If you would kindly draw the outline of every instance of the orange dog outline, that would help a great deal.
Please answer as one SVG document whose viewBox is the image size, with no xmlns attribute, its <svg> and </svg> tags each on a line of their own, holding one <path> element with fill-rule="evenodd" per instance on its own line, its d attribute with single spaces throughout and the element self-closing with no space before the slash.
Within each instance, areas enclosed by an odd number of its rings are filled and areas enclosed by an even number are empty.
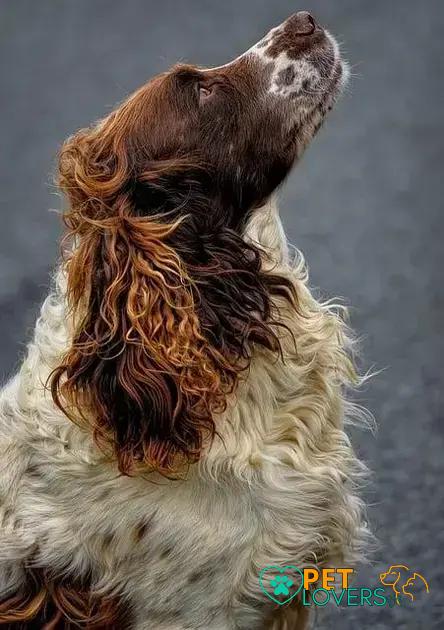
<svg viewBox="0 0 444 630">
<path fill-rule="evenodd" d="M 407 572 L 411 572 L 410 568 L 405 565 L 400 564 L 396 565 L 391 565 L 387 571 L 379 574 L 379 579 L 383 585 L 392 587 L 394 592 L 397 605 L 400 605 L 399 596 L 402 594 L 408 597 L 413 601 L 415 600 L 414 595 L 408 589 L 417 579 L 421 580 L 426 588 L 426 592 L 429 593 L 429 586 L 426 580 L 420 573 L 416 572 L 411 573 L 405 582 L 401 585 L 401 569 Z M 390 576 L 394 576 L 395 580 L 391 581 L 386 580 Z"/>
</svg>

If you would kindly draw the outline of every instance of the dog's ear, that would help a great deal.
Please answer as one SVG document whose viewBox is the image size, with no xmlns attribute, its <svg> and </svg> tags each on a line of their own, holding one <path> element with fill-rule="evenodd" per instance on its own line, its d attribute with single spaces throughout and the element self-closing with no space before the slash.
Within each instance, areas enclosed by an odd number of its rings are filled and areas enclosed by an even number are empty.
<svg viewBox="0 0 444 630">
<path fill-rule="evenodd" d="M 90 427 L 99 446 L 117 460 L 121 471 L 128 474 L 141 465 L 169 473 L 198 458 L 215 433 L 215 415 L 225 410 L 228 395 L 234 391 L 242 371 L 248 367 L 255 344 L 274 352 L 281 349 L 276 329 L 274 298 L 294 300 L 290 279 L 262 270 L 262 252 L 243 238 L 235 208 L 226 208 L 209 183 L 210 174 L 196 156 L 165 152 L 163 137 L 154 142 L 144 123 L 149 109 L 143 89 L 97 126 L 80 132 L 65 143 L 60 156 L 59 183 L 70 204 L 64 217 L 72 243 L 66 263 L 67 299 L 73 318 L 70 348 L 50 377 L 53 400 L 69 417 Z"/>
<path fill-rule="evenodd" d="M 169 222 L 156 215 L 144 216 L 136 206 L 131 178 L 133 171 L 127 151 L 105 143 L 98 129 L 82 132 L 67 141 L 61 152 L 60 165 L 60 185 L 70 202 L 65 218 L 73 244 L 66 263 L 68 303 L 72 312 L 74 331 L 70 348 L 50 378 L 54 401 L 72 420 L 87 424 L 93 431 L 97 443 L 117 459 L 120 471 L 130 474 L 139 463 L 164 472 L 179 468 L 182 459 L 188 462 L 198 458 L 203 445 L 215 432 L 213 414 L 224 410 L 227 393 L 233 389 L 237 371 L 212 344 L 205 339 L 197 309 L 199 290 L 171 243 L 183 219 L 179 218 Z M 143 179 L 144 190 L 151 177 L 145 172 Z"/>
</svg>

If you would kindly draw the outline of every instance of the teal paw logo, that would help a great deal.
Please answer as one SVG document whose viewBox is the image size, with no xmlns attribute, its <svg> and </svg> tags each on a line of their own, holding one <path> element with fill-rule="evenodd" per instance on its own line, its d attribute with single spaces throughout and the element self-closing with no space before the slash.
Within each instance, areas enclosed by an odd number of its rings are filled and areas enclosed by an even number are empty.
<svg viewBox="0 0 444 630">
<path fill-rule="evenodd" d="M 283 595 L 288 596 L 290 593 L 289 587 L 293 587 L 293 582 L 288 576 L 284 574 L 285 575 L 277 575 L 274 579 L 270 581 L 270 585 L 274 588 L 274 595 L 276 596 Z"/>
<path fill-rule="evenodd" d="M 274 565 L 268 565 L 262 569 L 259 575 L 259 582 L 262 590 L 272 601 L 280 605 L 286 604 L 294 598 L 301 590 L 303 586 L 303 573 L 296 567 L 289 565 L 282 567 Z"/>
</svg>

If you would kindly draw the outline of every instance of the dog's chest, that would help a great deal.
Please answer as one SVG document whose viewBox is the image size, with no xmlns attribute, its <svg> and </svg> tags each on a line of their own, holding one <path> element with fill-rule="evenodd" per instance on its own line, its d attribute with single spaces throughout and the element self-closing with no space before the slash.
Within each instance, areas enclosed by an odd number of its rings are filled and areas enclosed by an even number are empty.
<svg viewBox="0 0 444 630">
<path fill-rule="evenodd" d="M 107 466 L 91 466 L 83 469 L 65 461 L 57 471 L 44 465 L 34 464 L 29 488 L 33 503 L 20 509 L 28 531 L 32 531 L 38 547 L 36 561 L 53 569 L 77 575 L 92 573 L 96 578 L 96 584 L 105 593 L 113 591 L 129 596 L 135 609 L 140 608 L 161 626 L 164 620 L 176 617 L 207 620 L 213 614 L 220 614 L 221 602 L 228 601 L 237 588 L 238 575 L 245 572 L 257 534 L 258 524 L 253 493 L 246 484 L 204 480 L 193 475 L 186 481 L 170 481 L 160 478 L 153 481 L 118 476 Z"/>
</svg>

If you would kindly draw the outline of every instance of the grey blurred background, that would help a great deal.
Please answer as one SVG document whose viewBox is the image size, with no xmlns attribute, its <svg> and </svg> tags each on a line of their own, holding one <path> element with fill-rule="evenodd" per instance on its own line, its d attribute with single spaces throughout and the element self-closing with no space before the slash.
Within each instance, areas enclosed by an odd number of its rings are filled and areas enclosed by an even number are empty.
<svg viewBox="0 0 444 630">
<path fill-rule="evenodd" d="M 306 0 L 305 5 L 285 0 L 162 0 L 127 0 L 120 2 L 101 0 L 3 0 L 0 4 L 0 115 L 1 137 L 0 168 L 0 281 L 1 377 L 4 381 L 18 365 L 58 254 L 59 218 L 48 210 L 62 206 L 50 180 L 58 147 L 67 135 L 109 111 L 114 104 L 152 75 L 179 60 L 218 66 L 242 52 L 270 28 L 298 9 L 308 9 L 341 40 L 355 74 L 350 89 L 281 193 L 282 215 L 290 240 L 305 253 L 311 272 L 311 282 L 327 296 L 343 296 L 351 306 L 352 324 L 362 338 L 364 367 L 385 368 L 360 394 L 360 401 L 374 413 L 379 426 L 377 435 L 359 431 L 354 434 L 356 449 L 374 471 L 367 493 L 370 520 L 381 544 L 371 565 L 360 570 L 360 583 L 376 588 L 378 573 L 400 562 L 423 574 L 430 583 L 430 594 L 408 606 L 389 608 L 348 608 L 329 616 L 319 611 L 320 629 L 444 628 L 444 569 L 440 551 L 444 548 L 443 302 L 442 253 L 444 240 L 442 143 L 444 127 L 444 2 L 440 0 Z"/>
</svg>

